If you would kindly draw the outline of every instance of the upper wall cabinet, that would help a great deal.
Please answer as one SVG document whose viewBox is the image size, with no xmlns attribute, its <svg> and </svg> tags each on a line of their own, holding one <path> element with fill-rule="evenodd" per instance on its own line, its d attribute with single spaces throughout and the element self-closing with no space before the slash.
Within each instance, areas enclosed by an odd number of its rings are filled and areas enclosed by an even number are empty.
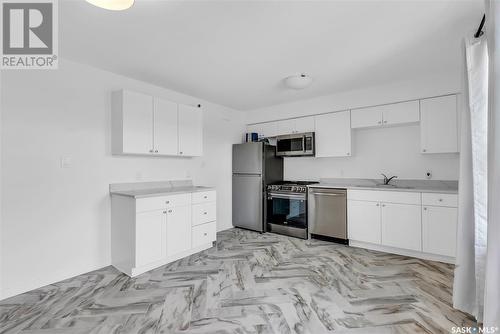
<svg viewBox="0 0 500 334">
<path fill-rule="evenodd" d="M 454 153 L 458 152 L 458 132 L 457 109 L 457 95 L 444 96 L 420 100 L 421 128 L 421 153 Z"/>
<path fill-rule="evenodd" d="M 167 155 L 197 156 L 202 155 L 203 122 L 201 109 L 196 107 L 182 105 L 145 94 L 124 90 L 112 93 L 112 154 Z"/>
<path fill-rule="evenodd" d="M 407 101 L 409 102 L 404 102 L 378 106 L 356 109 L 351 110 L 351 128 L 361 128 L 402 124 L 418 122 L 420 120 L 419 109 L 419 101 Z"/>
<path fill-rule="evenodd" d="M 178 111 L 179 149 L 179 155 L 190 156 L 201 156 L 203 149 L 203 120 L 201 108 L 185 105 L 179 105 Z"/>
<path fill-rule="evenodd" d="M 319 115 L 315 117 L 315 131 L 316 153 L 316 157 L 336 157 L 351 156 L 351 120 L 349 111 L 343 111 L 334 113 Z"/>
<path fill-rule="evenodd" d="M 259 137 L 259 138 L 272 137 L 278 135 L 278 122 L 266 122 L 268 123 L 263 123 L 248 125 L 247 127 L 247 131 L 249 132 L 253 132 L 258 133 Z"/>
<path fill-rule="evenodd" d="M 278 121 L 278 135 L 282 135 L 299 133 L 308 132 L 315 132 L 315 126 L 314 115 L 309 117 L 304 117 L 286 120 Z"/>
</svg>

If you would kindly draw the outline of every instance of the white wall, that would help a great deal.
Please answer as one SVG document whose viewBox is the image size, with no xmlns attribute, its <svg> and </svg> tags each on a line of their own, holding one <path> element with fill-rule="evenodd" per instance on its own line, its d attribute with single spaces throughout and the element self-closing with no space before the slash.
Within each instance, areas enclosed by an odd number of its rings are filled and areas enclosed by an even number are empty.
<svg viewBox="0 0 500 334">
<path fill-rule="evenodd" d="M 57 71 L 6 71 L 2 79 L 2 145 L 3 235 L 2 240 L 4 297 L 19 293 L 105 266 L 110 264 L 110 201 L 108 187 L 109 183 L 192 178 L 196 184 L 216 186 L 218 193 L 218 231 L 231 227 L 231 144 L 240 141 L 244 129 L 243 114 L 231 109 L 141 82 L 73 62 L 61 61 Z M 121 88 L 140 91 L 182 103 L 193 104 L 202 103 L 204 112 L 204 156 L 197 158 L 123 157 L 110 156 L 110 92 Z M 66 169 L 59 168 L 62 155 L 72 157 L 73 167 Z"/>
<path fill-rule="evenodd" d="M 381 173 L 397 175 L 401 178 L 412 179 L 423 179 L 427 170 L 432 171 L 434 179 L 441 179 L 454 180 L 458 179 L 458 154 L 446 154 L 424 155 L 420 153 L 419 144 L 420 140 L 419 125 L 377 129 L 363 129 L 353 130 L 352 142 L 353 156 L 342 158 L 285 158 L 285 178 L 290 179 L 315 180 L 320 178 L 335 177 L 356 177 L 379 178 Z M 346 92 L 285 104 L 253 110 L 247 113 L 247 124 L 343 110 L 354 108 L 422 98 L 460 92 L 461 88 L 461 81 L 460 72 L 446 75 L 433 76 Z"/>
</svg>

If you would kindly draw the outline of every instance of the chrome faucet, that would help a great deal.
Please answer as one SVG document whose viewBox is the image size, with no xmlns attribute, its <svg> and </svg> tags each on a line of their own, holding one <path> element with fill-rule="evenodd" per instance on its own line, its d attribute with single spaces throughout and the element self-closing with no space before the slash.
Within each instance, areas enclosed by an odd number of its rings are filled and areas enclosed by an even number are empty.
<svg viewBox="0 0 500 334">
<path fill-rule="evenodd" d="M 384 177 L 383 182 L 384 185 L 389 185 L 390 181 L 394 179 L 395 178 L 397 178 L 397 176 L 393 176 L 388 178 L 385 174 L 380 174 Z"/>
</svg>

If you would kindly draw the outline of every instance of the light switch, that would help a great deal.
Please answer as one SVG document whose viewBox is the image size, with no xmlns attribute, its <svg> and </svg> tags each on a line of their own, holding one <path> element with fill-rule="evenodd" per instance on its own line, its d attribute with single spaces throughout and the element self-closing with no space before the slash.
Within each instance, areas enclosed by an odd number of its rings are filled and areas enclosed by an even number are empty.
<svg viewBox="0 0 500 334">
<path fill-rule="evenodd" d="M 61 157 L 60 162 L 61 169 L 62 168 L 71 168 L 72 166 L 72 158 L 68 156 L 63 156 L 65 157 Z"/>
</svg>

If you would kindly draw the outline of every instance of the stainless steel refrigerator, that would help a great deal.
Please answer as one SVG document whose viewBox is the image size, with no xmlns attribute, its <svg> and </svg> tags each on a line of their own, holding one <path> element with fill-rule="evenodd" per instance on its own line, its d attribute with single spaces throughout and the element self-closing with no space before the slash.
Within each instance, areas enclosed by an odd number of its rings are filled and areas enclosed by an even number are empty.
<svg viewBox="0 0 500 334">
<path fill-rule="evenodd" d="M 265 217 L 266 207 L 265 194 L 267 184 L 283 180 L 283 158 L 275 156 L 276 147 L 263 142 L 248 142 L 250 143 L 238 144 L 233 145 L 232 164 L 233 168 L 232 185 L 232 214 L 233 226 L 261 232 L 265 232 Z"/>
</svg>

